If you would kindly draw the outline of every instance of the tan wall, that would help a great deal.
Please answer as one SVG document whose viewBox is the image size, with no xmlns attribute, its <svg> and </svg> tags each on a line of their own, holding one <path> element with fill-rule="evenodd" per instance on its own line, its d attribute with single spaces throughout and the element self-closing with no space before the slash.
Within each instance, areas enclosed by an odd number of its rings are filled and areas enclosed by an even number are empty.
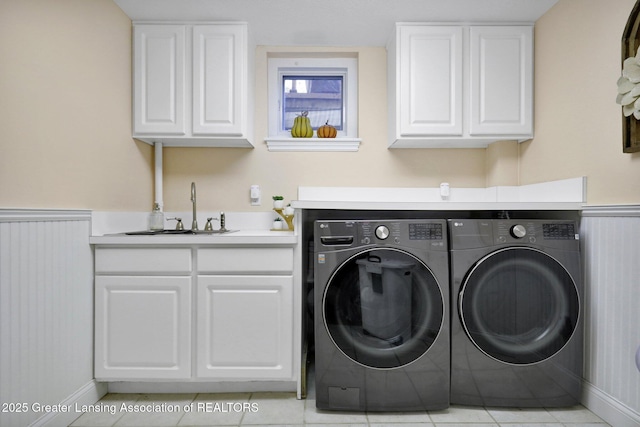
<svg viewBox="0 0 640 427">
<path fill-rule="evenodd" d="M 0 5 L 0 207 L 43 208 L 88 208 L 100 210 L 150 210 L 153 197 L 153 185 L 151 169 L 152 151 L 148 145 L 131 141 L 131 20 L 110 0 L 1 0 Z"/>
<path fill-rule="evenodd" d="M 188 210 L 190 206 L 189 196 L 190 182 L 196 181 L 198 189 L 198 206 L 211 210 L 271 210 L 271 195 L 283 195 L 287 201 L 297 198 L 297 186 L 437 187 L 442 182 L 449 182 L 452 187 L 485 187 L 485 149 L 455 150 L 389 150 L 387 139 L 386 50 L 382 48 L 331 49 L 305 48 L 297 51 L 341 51 L 356 52 L 359 59 L 359 135 L 363 140 L 359 151 L 354 153 L 316 152 L 268 152 L 264 139 L 268 134 L 267 85 L 267 52 L 295 52 L 292 48 L 258 46 L 256 50 L 255 69 L 256 80 L 254 146 L 252 150 L 230 149 L 165 149 L 164 167 L 165 173 L 165 206 L 167 210 Z M 263 192 L 263 206 L 251 207 L 249 203 L 249 189 L 251 184 L 259 184 Z"/>
<path fill-rule="evenodd" d="M 90 208 L 97 210 L 148 211 L 153 200 L 153 152 L 150 146 L 131 140 L 131 62 L 130 21 L 111 0 L 8 0 L 0 4 L 0 68 L 1 73 L 0 121 L 0 207 Z M 261 47 L 256 50 L 255 149 L 164 149 L 164 198 L 166 211 L 190 209 L 189 190 L 191 180 L 198 184 L 198 208 L 205 210 L 267 210 L 271 208 L 270 195 L 281 194 L 288 200 L 297 198 L 297 186 L 436 186 L 444 180 L 453 186 L 480 187 L 485 185 L 485 150 L 388 150 L 386 138 L 386 52 L 384 48 L 356 48 L 360 61 L 360 135 L 364 140 L 358 153 L 269 153 L 263 140 L 267 133 L 266 60 L 268 48 Z M 261 207 L 251 208 L 248 195 L 250 184 L 261 184 L 264 202 Z"/>
<path fill-rule="evenodd" d="M 260 47 L 256 50 L 255 149 L 164 149 L 166 210 L 189 210 L 189 182 L 197 181 L 199 208 L 206 210 L 270 210 L 270 195 L 281 194 L 288 200 L 296 198 L 298 186 L 369 186 L 434 187 L 446 180 L 453 188 L 525 184 L 588 175 L 588 202 L 593 203 L 640 203 L 640 154 L 622 154 L 620 108 L 615 103 L 615 83 L 620 73 L 620 36 L 635 0 L 560 0 L 536 25 L 536 81 L 535 140 L 521 144 L 502 142 L 487 149 L 453 150 L 387 150 L 386 51 L 382 48 L 354 48 L 359 57 L 359 129 L 363 142 L 358 153 L 269 153 L 263 140 L 267 133 L 266 62 L 268 51 L 290 50 L 276 47 Z M 152 147 L 131 139 L 131 22 L 111 0 L 7 0 L 0 2 L 0 184 L 0 207 L 89 208 L 99 210 L 146 211 L 153 201 Z M 249 205 L 249 185 L 260 184 L 263 190 L 263 206 L 254 208 Z"/>
<path fill-rule="evenodd" d="M 519 144 L 515 141 L 498 141 L 488 146 L 486 150 L 486 187 L 499 186 L 515 186 L 519 185 Z"/>
<path fill-rule="evenodd" d="M 615 103 L 616 83 L 621 71 L 621 39 L 626 22 L 636 0 L 561 0 L 537 22 L 535 34 L 535 139 L 520 146 L 520 183 L 524 184 L 587 175 L 588 204 L 640 203 L 640 154 L 622 154 L 621 107 Z"/>
</svg>

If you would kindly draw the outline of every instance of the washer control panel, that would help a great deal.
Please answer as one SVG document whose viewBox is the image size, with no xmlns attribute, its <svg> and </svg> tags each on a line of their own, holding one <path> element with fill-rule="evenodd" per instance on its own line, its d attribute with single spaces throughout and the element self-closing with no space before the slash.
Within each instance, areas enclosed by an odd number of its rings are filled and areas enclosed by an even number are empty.
<svg viewBox="0 0 640 427">
<path fill-rule="evenodd" d="M 391 220 L 378 219 L 374 220 L 315 220 L 314 239 L 316 248 L 323 248 L 323 250 L 332 251 L 344 250 L 350 247 L 357 247 L 361 245 L 396 245 L 407 248 L 426 249 L 440 252 L 448 250 L 448 237 L 446 220 L 434 219 L 407 219 Z"/>
<path fill-rule="evenodd" d="M 383 240 L 387 239 L 389 236 L 390 232 L 388 227 L 384 225 L 379 225 L 381 226 L 377 226 L 375 230 L 375 234 L 378 239 Z"/>
<path fill-rule="evenodd" d="M 442 240 L 444 232 L 443 228 L 443 224 L 437 223 L 410 223 L 409 226 L 409 240 Z"/>
<path fill-rule="evenodd" d="M 549 240 L 577 240 L 578 236 L 575 225 L 574 223 L 544 223 L 542 227 L 543 235 L 544 239 Z"/>
<path fill-rule="evenodd" d="M 396 221 L 359 221 L 360 242 L 364 244 L 380 243 L 391 244 L 399 244 L 418 245 L 430 242 L 433 247 L 434 242 L 438 245 L 444 245 L 443 242 L 446 236 L 446 225 L 443 221 L 438 222 L 406 220 L 400 220 Z"/>
<path fill-rule="evenodd" d="M 512 226 L 510 230 L 510 234 L 515 238 L 520 239 L 526 236 L 527 232 L 526 227 L 520 224 L 519 224 Z"/>
</svg>

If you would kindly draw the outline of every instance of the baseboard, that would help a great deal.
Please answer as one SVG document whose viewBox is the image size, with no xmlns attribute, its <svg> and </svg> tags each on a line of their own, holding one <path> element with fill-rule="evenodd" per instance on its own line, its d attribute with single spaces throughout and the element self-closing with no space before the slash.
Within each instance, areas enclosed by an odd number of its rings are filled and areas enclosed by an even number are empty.
<svg viewBox="0 0 640 427">
<path fill-rule="evenodd" d="M 56 406 L 69 408 L 67 412 L 49 412 L 44 415 L 31 424 L 30 427 L 53 427 L 66 426 L 70 424 L 83 413 L 82 406 L 92 405 L 99 401 L 107 392 L 107 388 L 106 384 L 96 382 L 95 380 L 92 380 L 82 387 L 58 405 Z"/>
<path fill-rule="evenodd" d="M 611 425 L 615 427 L 640 427 L 640 414 L 591 384 L 584 380 L 583 387 L 584 392 L 582 402 L 585 407 Z"/>
<path fill-rule="evenodd" d="M 226 382 L 140 382 L 121 381 L 108 383 L 108 389 L 109 393 L 229 393 L 252 392 L 296 392 L 297 386 L 297 382 L 285 381 L 248 381 Z"/>
</svg>

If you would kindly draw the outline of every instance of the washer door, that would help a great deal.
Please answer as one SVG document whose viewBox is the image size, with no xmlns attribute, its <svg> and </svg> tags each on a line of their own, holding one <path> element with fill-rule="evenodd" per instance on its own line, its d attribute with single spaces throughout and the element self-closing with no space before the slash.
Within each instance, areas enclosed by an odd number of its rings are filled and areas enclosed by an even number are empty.
<svg viewBox="0 0 640 427">
<path fill-rule="evenodd" d="M 344 262 L 334 271 L 326 286 L 322 306 L 325 327 L 334 343 L 349 359 L 368 367 L 386 369 L 404 366 L 419 358 L 427 352 L 436 339 L 443 325 L 444 301 L 439 285 L 430 269 L 416 257 L 406 252 L 394 249 L 370 249 L 357 254 Z"/>
<path fill-rule="evenodd" d="M 463 282 L 459 296 L 459 313 L 464 330 L 478 349 L 498 361 L 520 365 L 537 363 L 551 357 L 563 348 L 570 339 L 577 326 L 579 311 L 579 297 L 575 283 L 564 267 L 553 258 L 543 252 L 531 248 L 513 247 L 493 252 L 482 259 L 472 268 Z"/>
</svg>

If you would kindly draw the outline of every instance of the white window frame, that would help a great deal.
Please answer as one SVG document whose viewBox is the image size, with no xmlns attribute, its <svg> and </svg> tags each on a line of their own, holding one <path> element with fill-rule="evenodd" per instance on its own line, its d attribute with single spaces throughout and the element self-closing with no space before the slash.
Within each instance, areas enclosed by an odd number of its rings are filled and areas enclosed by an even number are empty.
<svg viewBox="0 0 640 427">
<path fill-rule="evenodd" d="M 282 108 L 283 104 L 282 95 L 283 80 L 284 76 L 320 76 L 325 75 L 342 76 L 344 88 L 343 103 L 344 129 L 339 131 L 337 138 L 358 138 L 358 110 L 357 57 L 271 57 L 268 60 L 268 94 L 269 128 L 269 139 L 286 139 L 291 138 L 290 131 L 282 129 Z"/>
</svg>

